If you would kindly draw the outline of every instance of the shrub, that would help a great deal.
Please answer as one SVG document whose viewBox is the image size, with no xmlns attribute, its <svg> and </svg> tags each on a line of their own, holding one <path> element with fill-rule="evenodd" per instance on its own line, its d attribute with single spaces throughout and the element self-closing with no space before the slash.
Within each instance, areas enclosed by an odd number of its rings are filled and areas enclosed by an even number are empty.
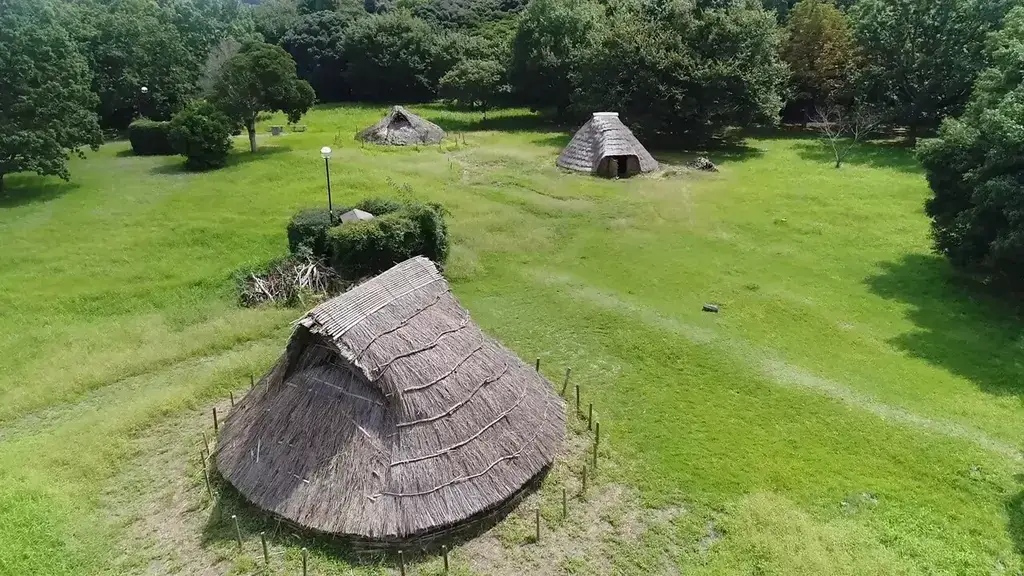
<svg viewBox="0 0 1024 576">
<path fill-rule="evenodd" d="M 186 158 L 185 167 L 190 170 L 205 170 L 223 167 L 232 146 L 231 137 L 233 125 L 225 115 L 206 101 L 195 101 L 173 117 L 170 123 L 170 131 L 171 141 L 176 151 Z"/>
<path fill-rule="evenodd" d="M 156 121 L 145 119 L 139 119 L 130 124 L 128 130 L 129 139 L 133 152 L 137 155 L 174 155 L 175 151 L 170 139 L 170 122 L 164 121 Z"/>
<path fill-rule="evenodd" d="M 1024 181 L 1024 136 L 1019 126 L 1024 113 L 1024 8 L 1017 7 L 1008 14 L 1003 30 L 990 39 L 992 67 L 979 76 L 967 111 L 960 119 L 945 119 L 935 140 L 923 142 L 917 149 L 933 194 L 926 204 L 926 211 L 930 218 L 935 249 L 959 269 L 1014 289 L 1024 286 L 1020 271 L 1024 265 L 1024 198 L 1020 183 Z"/>
<path fill-rule="evenodd" d="M 404 204 L 398 201 L 379 197 L 364 199 L 354 207 L 367 212 L 377 217 L 397 211 L 403 208 Z"/>
<path fill-rule="evenodd" d="M 295 214 L 290 221 L 287 228 L 287 233 L 290 251 L 295 255 L 303 247 L 309 249 L 315 257 L 323 258 L 327 257 L 327 235 L 331 225 L 329 211 L 317 208 L 315 209 L 304 209 Z"/>
<path fill-rule="evenodd" d="M 436 204 L 407 204 L 394 211 L 388 212 L 372 220 L 345 224 L 331 229 L 328 233 L 328 242 L 332 265 L 341 276 L 354 279 L 382 272 L 397 263 L 418 255 L 422 255 L 442 264 L 448 255 L 448 240 L 443 208 Z"/>
</svg>

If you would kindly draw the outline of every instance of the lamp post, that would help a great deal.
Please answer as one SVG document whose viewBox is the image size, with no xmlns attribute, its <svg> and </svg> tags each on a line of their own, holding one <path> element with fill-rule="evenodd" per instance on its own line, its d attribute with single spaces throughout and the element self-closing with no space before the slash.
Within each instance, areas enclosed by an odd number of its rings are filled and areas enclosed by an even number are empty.
<svg viewBox="0 0 1024 576">
<path fill-rule="evenodd" d="M 149 92 L 148 86 L 142 86 L 140 89 L 140 95 L 138 108 L 139 108 L 138 112 L 140 117 L 144 117 L 143 107 L 143 103 L 145 99 Z"/>
<path fill-rule="evenodd" d="M 326 176 L 329 211 L 329 221 L 333 226 L 333 207 L 331 195 L 330 173 L 329 160 L 332 154 L 332 148 L 325 146 L 321 148 L 321 155 L 325 162 L 325 168 Z"/>
</svg>

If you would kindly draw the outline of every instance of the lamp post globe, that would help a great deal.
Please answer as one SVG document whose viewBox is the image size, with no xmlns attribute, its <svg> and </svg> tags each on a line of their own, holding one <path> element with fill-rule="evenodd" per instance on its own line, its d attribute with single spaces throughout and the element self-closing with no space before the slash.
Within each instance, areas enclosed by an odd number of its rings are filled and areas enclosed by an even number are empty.
<svg viewBox="0 0 1024 576">
<path fill-rule="evenodd" d="M 140 91 L 143 95 L 148 94 L 149 90 L 147 86 L 142 86 L 140 89 Z"/>
<path fill-rule="evenodd" d="M 327 188 L 329 215 L 329 220 L 332 226 L 334 222 L 333 211 L 333 206 L 331 194 L 330 171 L 330 167 L 329 160 L 332 154 L 332 149 L 327 146 L 323 146 L 320 151 L 321 155 L 325 162 L 325 169 Z"/>
</svg>

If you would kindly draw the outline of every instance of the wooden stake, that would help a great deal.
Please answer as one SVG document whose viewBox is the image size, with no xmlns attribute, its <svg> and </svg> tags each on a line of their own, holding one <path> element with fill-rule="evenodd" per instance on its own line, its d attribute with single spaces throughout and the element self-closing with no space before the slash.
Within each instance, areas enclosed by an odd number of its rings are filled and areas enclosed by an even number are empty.
<svg viewBox="0 0 1024 576">
<path fill-rule="evenodd" d="M 269 566 L 269 555 L 265 532 L 260 532 L 260 535 L 263 553 L 264 558 L 266 566 Z"/>
<path fill-rule="evenodd" d="M 580 388 L 578 384 L 577 385 L 576 383 L 575 388 L 576 410 L 577 414 L 579 413 L 580 409 Z"/>
<path fill-rule="evenodd" d="M 205 482 L 211 501 L 214 499 L 214 495 L 212 491 L 212 488 L 208 472 L 206 460 L 201 450 L 200 457 L 202 462 Z"/>
<path fill-rule="evenodd" d="M 538 373 L 539 372 L 540 364 L 540 360 L 539 356 L 536 360 L 535 365 L 535 369 Z"/>
<path fill-rule="evenodd" d="M 599 444 L 600 438 L 600 424 L 599 422 L 595 422 L 595 446 Z"/>
<path fill-rule="evenodd" d="M 565 379 L 561 393 L 563 397 L 567 391 L 567 389 L 571 373 L 571 367 L 566 369 Z"/>
<path fill-rule="evenodd" d="M 562 489 L 562 503 L 563 519 L 567 518 L 568 509 L 567 500 L 567 490 L 564 486 Z"/>
<path fill-rule="evenodd" d="M 302 575 L 307 576 L 308 558 L 308 549 L 304 547 L 301 549 L 302 553 Z"/>
<path fill-rule="evenodd" d="M 448 549 L 447 545 L 442 545 L 443 559 L 444 574 L 449 574 L 449 564 Z"/>
<path fill-rule="evenodd" d="M 539 506 L 535 511 L 535 519 L 536 529 L 535 538 L 535 542 L 540 542 L 541 532 L 541 519 Z"/>
<path fill-rule="evenodd" d="M 586 495 L 587 485 L 587 469 L 585 464 L 582 470 L 582 480 L 581 499 L 585 499 Z"/>
<path fill-rule="evenodd" d="M 232 408 L 235 404 L 234 398 L 233 396 L 233 392 L 229 392 L 230 401 Z"/>
<path fill-rule="evenodd" d="M 593 446 L 593 459 L 592 468 L 594 473 L 596 474 L 597 463 L 598 451 L 598 444 L 595 442 Z"/>
<path fill-rule="evenodd" d="M 406 573 L 405 568 L 404 554 L 402 550 L 399 550 L 398 553 L 400 572 L 401 576 L 405 576 Z"/>
<path fill-rule="evenodd" d="M 589 402 L 588 415 L 587 419 L 588 423 L 588 431 L 593 430 L 593 404 Z"/>
<path fill-rule="evenodd" d="M 210 453 L 210 447 L 207 436 L 204 431 L 202 434 L 203 436 L 204 445 L 208 454 Z"/>
<path fill-rule="evenodd" d="M 214 424 L 215 434 L 217 434 L 219 429 L 219 425 L 218 420 L 216 407 L 213 407 L 212 411 Z"/>
<path fill-rule="evenodd" d="M 236 537 L 239 551 L 242 547 L 242 538 L 239 523 L 236 515 L 232 514 L 232 518 L 236 532 Z"/>
<path fill-rule="evenodd" d="M 251 390 L 254 389 L 254 375 L 252 374 L 250 374 L 250 386 Z"/>
</svg>

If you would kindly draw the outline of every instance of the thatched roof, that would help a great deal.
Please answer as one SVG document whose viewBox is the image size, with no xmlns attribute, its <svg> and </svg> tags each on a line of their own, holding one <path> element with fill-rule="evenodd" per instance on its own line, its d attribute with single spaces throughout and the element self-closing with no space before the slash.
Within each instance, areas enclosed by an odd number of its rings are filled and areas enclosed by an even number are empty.
<svg viewBox="0 0 1024 576">
<path fill-rule="evenodd" d="M 440 142 L 447 134 L 437 125 L 407 110 L 401 106 L 394 106 L 380 121 L 372 126 L 361 131 L 356 135 L 356 139 L 366 142 L 384 145 L 398 145 L 435 144 Z"/>
<path fill-rule="evenodd" d="M 592 173 L 604 173 L 609 167 L 609 159 L 626 157 L 629 165 L 628 174 L 658 170 L 658 163 L 621 121 L 617 113 L 605 112 L 598 112 L 576 132 L 573 138 L 559 156 L 556 163 L 560 167 L 571 170 Z"/>
<path fill-rule="evenodd" d="M 301 319 L 281 360 L 233 410 L 222 427 L 215 460 L 225 479 L 257 506 L 308 529 L 376 541 L 400 542 L 446 531 L 508 504 L 549 468 L 564 439 L 565 405 L 547 380 L 474 325 L 430 260 L 417 256 L 313 310 Z"/>
</svg>

